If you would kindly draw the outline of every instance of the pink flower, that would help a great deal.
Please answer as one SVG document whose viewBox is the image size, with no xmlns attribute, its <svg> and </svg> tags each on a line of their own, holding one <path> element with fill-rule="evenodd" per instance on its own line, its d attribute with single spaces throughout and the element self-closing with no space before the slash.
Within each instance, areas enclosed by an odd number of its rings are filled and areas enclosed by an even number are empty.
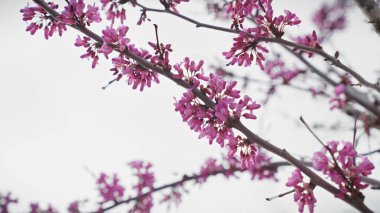
<svg viewBox="0 0 380 213">
<path fill-rule="evenodd" d="M 223 56 L 227 59 L 231 59 L 230 64 L 234 65 L 236 62 L 240 66 L 246 66 L 244 67 L 250 66 L 255 57 L 255 60 L 262 70 L 264 65 L 262 63 L 265 59 L 262 53 L 268 53 L 269 51 L 263 46 L 257 43 L 256 39 L 261 38 L 269 37 L 269 32 L 259 27 L 255 28 L 251 28 L 245 29 L 240 33 L 239 33 L 238 37 L 234 38 L 234 42 L 232 48 L 227 52 L 223 52 Z"/>
<path fill-rule="evenodd" d="M 293 70 L 285 68 L 285 64 L 282 60 L 278 59 L 274 59 L 276 60 L 267 61 L 265 64 L 264 72 L 271 78 L 271 80 L 281 79 L 283 84 L 289 84 L 291 80 L 292 80 L 300 74 L 302 72 L 298 69 L 293 69 Z"/>
<path fill-rule="evenodd" d="M 90 26 L 92 22 L 96 22 L 100 23 L 101 19 L 98 9 L 100 9 L 94 4 L 93 6 L 89 5 L 88 4 L 87 9 L 88 10 L 84 11 L 85 7 L 83 0 L 69 0 L 69 5 L 65 6 L 64 10 L 58 17 L 58 21 L 59 19 L 62 23 L 71 25 L 78 24 Z"/>
<path fill-rule="evenodd" d="M 102 6 L 102 10 L 106 10 L 106 14 L 107 20 L 111 20 L 111 23 L 114 24 L 116 17 L 118 20 L 119 18 L 122 25 L 123 23 L 126 18 L 126 11 L 123 7 L 123 5 L 120 0 L 101 0 Z M 124 1 L 126 2 L 130 1 L 128 0 Z"/>
<path fill-rule="evenodd" d="M 169 53 L 173 51 L 171 48 L 171 44 L 166 44 L 165 46 L 162 42 L 158 47 L 155 43 L 149 42 L 148 43 L 155 51 L 154 55 L 150 60 L 154 65 L 158 65 L 164 68 L 164 69 L 171 70 L 171 67 L 169 59 Z"/>
<path fill-rule="evenodd" d="M 111 70 L 115 74 L 113 75 L 118 75 L 117 80 L 119 80 L 123 77 L 127 78 L 128 85 L 132 85 L 133 90 L 140 87 L 140 92 L 144 90 L 145 86 L 151 87 L 153 81 L 154 82 L 159 83 L 158 74 L 140 65 L 136 62 L 130 58 L 125 56 L 124 54 L 120 54 L 119 56 L 112 59 L 112 62 L 114 66 Z M 150 59 L 151 55 L 146 50 L 142 49 L 140 50 L 134 47 L 134 45 L 129 45 L 128 50 L 144 59 Z"/>
<path fill-rule="evenodd" d="M 121 26 L 116 29 L 115 29 L 112 27 L 107 27 L 106 29 L 102 30 L 103 35 L 102 37 L 104 42 L 103 46 L 108 46 L 112 45 L 119 46 L 120 51 L 124 51 L 126 49 L 127 45 L 130 41 L 131 40 L 125 37 L 129 29 L 127 26 Z M 108 53 L 110 51 L 106 50 L 106 53 Z"/>
<path fill-rule="evenodd" d="M 334 89 L 334 94 L 335 96 L 331 98 L 329 102 L 333 104 L 330 108 L 330 110 L 332 110 L 336 108 L 342 108 L 344 107 L 346 103 L 345 96 L 345 85 L 343 84 L 338 84 Z"/>
<path fill-rule="evenodd" d="M 296 201 L 299 207 L 299 212 L 303 212 L 304 210 L 304 206 L 307 205 L 310 213 L 314 212 L 314 206 L 317 201 L 313 193 L 313 191 L 314 187 L 310 184 L 303 181 L 303 177 L 300 170 L 296 169 L 292 174 L 292 175 L 288 180 L 288 181 L 285 186 L 292 187 L 293 187 L 295 191 L 294 194 L 294 201 Z"/>
<path fill-rule="evenodd" d="M 295 38 L 296 43 L 310 47 L 318 49 L 322 49 L 322 47 L 320 45 L 321 41 L 318 37 L 316 31 L 313 31 L 311 35 L 307 35 L 302 37 L 302 36 Z M 307 53 L 309 58 L 310 58 L 314 55 L 313 54 L 312 52 L 308 52 L 303 50 L 298 50 L 302 53 L 306 52 Z"/>
<path fill-rule="evenodd" d="M 129 212 L 133 213 L 150 212 L 150 210 L 153 206 L 153 197 L 151 193 L 152 189 L 153 191 L 154 186 L 153 186 L 155 179 L 153 172 L 151 171 L 152 165 L 151 163 L 147 163 L 142 161 L 133 161 L 129 163 L 129 165 L 135 171 L 134 176 L 136 176 L 138 180 L 137 184 L 134 185 L 133 188 L 136 192 L 137 196 L 142 196 L 135 204 Z"/>
<path fill-rule="evenodd" d="M 176 10 L 176 6 L 182 2 L 188 2 L 191 0 L 160 0 L 160 3 L 167 9 L 171 9 L 175 12 L 178 13 L 177 8 Z"/>
<path fill-rule="evenodd" d="M 202 184 L 200 183 L 205 183 L 210 175 L 213 175 L 214 172 L 219 171 L 224 169 L 224 166 L 223 168 L 222 164 L 217 163 L 217 160 L 213 158 L 208 158 L 203 166 L 201 167 L 200 172 L 200 176 L 201 177 L 197 178 L 196 182 Z"/>
<path fill-rule="evenodd" d="M 119 184 L 119 179 L 115 173 L 112 178 L 112 179 L 108 177 L 109 176 L 102 172 L 97 180 L 98 190 L 102 199 L 101 203 L 105 203 L 111 201 L 117 200 L 121 200 L 123 197 L 125 188 Z"/>
<path fill-rule="evenodd" d="M 79 201 L 74 201 L 70 203 L 68 209 L 67 209 L 69 213 L 77 213 L 81 212 L 79 210 Z"/>
<path fill-rule="evenodd" d="M 45 39 L 52 37 L 55 32 L 58 31 L 59 35 L 61 36 L 63 32 L 67 30 L 65 23 L 63 23 L 54 19 L 51 19 L 51 17 L 43 8 L 39 6 L 31 7 L 28 4 L 27 6 L 19 11 L 24 14 L 23 15 L 23 20 L 27 22 L 30 22 L 28 26 L 27 27 L 26 31 L 30 31 L 30 32 L 33 36 L 37 31 L 38 30 L 44 28 L 44 33 Z M 49 7 L 53 9 L 57 9 L 58 5 L 51 2 L 48 2 Z"/>
<path fill-rule="evenodd" d="M 9 205 L 10 205 L 18 203 L 18 200 L 14 198 L 10 198 L 13 196 L 11 196 L 11 192 L 8 192 L 6 195 L 2 195 L 0 192 L 0 212 L 3 213 L 9 213 Z"/>
<path fill-rule="evenodd" d="M 335 31 L 336 30 L 341 30 L 345 28 L 346 24 L 346 13 L 349 7 L 349 6 L 346 1 L 342 0 L 337 0 L 332 4 L 323 4 L 320 9 L 315 12 L 313 16 L 313 21 L 316 25 L 319 30 L 325 34 L 331 33 Z"/>
<path fill-rule="evenodd" d="M 325 146 L 321 151 L 315 153 L 312 159 L 313 163 L 313 166 L 316 170 L 321 171 L 329 177 L 332 181 L 338 185 L 341 193 L 335 196 L 343 198 L 348 194 L 346 193 L 352 194 L 361 195 L 360 190 L 365 188 L 369 185 L 363 184 L 360 175 L 367 176 L 372 173 L 372 171 L 374 168 L 373 164 L 366 158 L 362 158 L 358 155 L 353 146 L 351 142 L 343 142 L 331 141 L 327 143 L 328 150 Z M 328 149 L 333 153 L 334 159 L 332 157 Z M 362 159 L 360 163 L 358 163 L 358 159 Z M 335 158 L 337 164 L 333 163 Z M 356 164 L 355 166 L 354 159 L 356 159 Z"/>
<path fill-rule="evenodd" d="M 74 44 L 75 46 L 79 47 L 84 46 L 82 47 L 86 48 L 86 53 L 80 56 L 81 58 L 85 58 L 92 59 L 92 68 L 95 68 L 99 59 L 98 53 L 103 53 L 101 50 L 101 46 L 96 42 L 91 40 L 91 38 L 85 36 L 82 38 L 79 36 L 78 36 Z M 109 55 L 105 55 L 106 59 L 108 56 Z"/>
<path fill-rule="evenodd" d="M 209 79 L 208 77 L 204 75 L 204 71 L 202 67 L 205 61 L 201 60 L 197 63 L 195 61 L 191 60 L 187 57 L 186 57 L 183 62 L 175 64 L 173 67 L 174 67 L 174 72 L 173 77 L 184 80 L 191 85 L 195 87 L 199 86 L 201 81 L 208 81 Z"/>
</svg>

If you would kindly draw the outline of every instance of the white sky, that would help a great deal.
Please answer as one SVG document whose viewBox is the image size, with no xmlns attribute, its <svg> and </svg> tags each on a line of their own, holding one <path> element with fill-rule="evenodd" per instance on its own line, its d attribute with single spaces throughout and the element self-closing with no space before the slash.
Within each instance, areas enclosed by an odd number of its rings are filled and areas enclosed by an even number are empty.
<svg viewBox="0 0 380 213">
<path fill-rule="evenodd" d="M 1 0 L 0 5 L 0 18 L 2 49 L 0 55 L 0 193 L 10 191 L 21 200 L 17 212 L 28 209 L 28 203 L 37 201 L 45 207 L 48 203 L 64 211 L 71 200 L 89 198 L 93 204 L 98 198 L 94 180 L 84 168 L 88 168 L 97 174 L 101 172 L 118 173 L 127 187 L 126 194 L 132 191 L 130 171 L 125 165 L 128 161 L 139 159 L 153 162 L 157 181 L 156 186 L 178 179 L 175 173 L 179 174 L 196 172 L 207 157 L 219 157 L 222 150 L 217 145 L 209 146 L 206 140 L 197 140 L 197 134 L 192 132 L 174 110 L 173 97 L 179 97 L 184 90 L 161 77 L 161 83 L 141 92 L 132 90 L 125 82 L 115 83 L 106 90 L 101 89 L 111 78 L 110 63 L 102 58 L 96 69 L 92 70 L 89 62 L 78 57 L 85 51 L 72 45 L 78 33 L 70 28 L 61 39 L 56 36 L 46 42 L 41 32 L 32 37 L 25 31 L 26 25 L 18 11 L 26 5 L 26 1 L 11 1 Z M 347 129 L 352 127 L 352 121 L 336 110 L 330 113 L 327 101 L 322 99 L 317 103 L 307 95 L 285 89 L 258 112 L 258 120 L 247 124 L 257 133 L 280 147 L 284 147 L 297 156 L 309 156 L 320 147 L 306 130 L 296 122 L 300 114 L 311 123 L 318 122 L 333 124 L 339 119 Z M 280 169 L 279 183 L 251 181 L 247 175 L 240 179 L 227 181 L 220 177 L 213 178 L 200 188 L 189 185 L 190 194 L 184 195 L 182 204 L 170 212 L 296 212 L 297 206 L 289 196 L 267 203 L 264 198 L 287 191 L 284 182 L 290 174 L 291 169 Z M 196 60 L 203 59 L 214 62 L 221 52 L 229 49 L 233 35 L 206 29 L 197 29 L 192 25 L 169 15 L 147 13 L 153 21 L 140 27 L 135 25 L 139 17 L 136 9 L 127 12 L 128 24 L 131 28 L 128 34 L 134 44 L 148 48 L 147 42 L 154 39 L 153 23 L 159 24 L 160 41 L 173 44 L 172 61 L 179 61 L 186 56 Z M 373 33 L 361 12 L 354 8 L 349 18 L 349 29 L 344 33 L 338 33 L 333 41 L 334 46 L 323 47 L 333 53 L 337 48 L 344 56 L 343 60 L 371 80 L 375 81 L 375 71 L 379 70 L 380 60 L 379 37 Z M 313 29 L 309 24 L 311 10 L 317 7 L 320 1 L 284 0 L 275 3 L 278 8 L 288 8 L 297 13 L 304 22 L 301 27 L 291 30 L 292 36 Z M 315 212 L 355 212 L 351 207 L 318 188 L 316 194 L 318 202 Z M 203 14 L 201 5 L 192 3 L 178 8 L 183 12 L 197 19 L 229 27 L 228 23 L 217 22 Z M 351 140 L 351 131 L 321 131 L 317 132 L 324 140 Z M 380 211 L 377 192 L 367 190 L 366 204 L 375 211 Z M 256 66 L 249 69 L 234 68 L 234 72 L 245 74 L 249 72 L 251 77 L 264 77 Z M 370 140 L 364 139 L 360 149 L 366 152 L 369 147 L 379 147 L 378 136 Z M 252 87 L 244 92 L 257 100 L 262 100 L 263 92 Z M 166 207 L 155 206 L 153 212 L 167 212 Z M 374 163 L 377 167 L 380 162 L 378 157 L 372 157 Z M 92 28 L 100 33 L 101 27 Z M 295 62 L 289 57 L 289 65 Z M 373 177 L 380 177 L 378 172 Z M 113 212 L 121 212 L 120 208 Z"/>
</svg>

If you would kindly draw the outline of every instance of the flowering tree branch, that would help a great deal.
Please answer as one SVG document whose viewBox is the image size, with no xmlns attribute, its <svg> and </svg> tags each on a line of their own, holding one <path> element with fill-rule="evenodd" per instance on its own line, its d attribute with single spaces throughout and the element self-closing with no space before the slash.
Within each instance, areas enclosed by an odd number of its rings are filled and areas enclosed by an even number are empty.
<svg viewBox="0 0 380 213">
<path fill-rule="evenodd" d="M 58 29 L 61 34 L 67 24 L 87 36 L 77 39 L 75 45 L 87 47 L 87 53 L 81 57 L 93 57 L 93 68 L 99 58 L 97 53 L 103 53 L 107 59 L 112 50 L 120 53 L 118 57 L 112 59 L 114 66 L 111 70 L 118 74 L 117 81 L 124 75 L 128 76 L 128 84 L 133 83 L 134 90 L 140 83 L 140 91 L 146 85 L 150 86 L 152 79 L 158 83 L 157 73 L 164 76 L 187 90 L 176 104 L 176 111 L 180 112 L 184 122 L 188 123 L 191 129 L 200 133 L 200 137 L 207 136 L 211 144 L 214 140 L 223 147 L 225 141 L 228 141 L 229 151 L 228 156 L 232 157 L 240 148 L 241 166 L 250 168 L 254 165 L 257 149 L 256 145 L 282 158 L 297 168 L 287 183 L 287 187 L 294 187 L 295 197 L 300 196 L 307 199 L 306 203 L 312 211 L 316 200 L 313 194 L 313 189 L 318 186 L 333 194 L 358 210 L 364 212 L 373 212 L 363 203 L 364 197 L 359 190 L 369 185 L 362 185 L 360 175 L 368 176 L 374 167 L 368 159 L 359 157 L 350 142 L 343 142 L 343 149 L 337 141 L 330 142 L 313 156 L 313 167 L 317 170 L 329 175 L 339 188 L 335 187 L 309 168 L 305 162 L 296 158 L 285 150 L 276 146 L 252 132 L 241 122 L 240 118 L 257 119 L 252 111 L 261 107 L 248 96 L 240 99 L 239 91 L 234 89 L 236 82 L 227 82 L 212 74 L 205 76 L 202 69 L 203 61 L 197 63 L 187 58 L 182 62 L 173 66 L 169 63 L 169 54 L 172 50 L 170 45 L 165 45 L 159 42 L 156 25 L 156 42 L 148 42 L 155 51 L 153 56 L 145 50 L 140 50 L 129 44 L 129 39 L 125 37 L 129 27 L 124 26 L 114 29 L 112 25 L 102 31 L 102 37 L 92 31 L 87 27 L 93 22 L 100 22 L 101 18 L 98 12 L 98 7 L 89 5 L 87 12 L 82 11 L 85 6 L 83 1 L 71 0 L 61 14 L 54 10 L 59 6 L 52 3 L 47 3 L 43 0 L 33 0 L 40 7 L 27 7 L 21 10 L 24 14 L 24 20 L 32 20 L 37 12 L 42 14 L 41 19 L 50 20 L 44 29 L 46 39 Z M 176 12 L 175 5 L 187 0 L 179 0 L 173 1 L 160 0 L 166 10 L 151 9 L 140 5 L 135 1 L 131 1 L 133 5 L 141 6 L 144 16 L 146 11 L 168 13 L 179 17 L 194 24 L 198 27 L 204 27 L 227 32 L 240 34 L 230 52 L 223 53 L 228 59 L 232 58 L 231 64 L 235 63 L 249 65 L 253 59 L 252 50 L 256 56 L 256 61 L 262 67 L 263 53 L 269 51 L 259 42 L 269 42 L 276 43 L 299 50 L 319 54 L 334 65 L 351 74 L 362 84 L 379 91 L 378 85 L 370 83 L 362 79 L 358 74 L 338 60 L 338 54 L 331 56 L 322 50 L 317 42 L 310 46 L 298 44 L 282 39 L 284 25 L 295 25 L 300 23 L 298 17 L 289 11 L 285 11 L 286 15 L 273 18 L 270 14 L 271 7 L 270 2 L 265 2 L 265 7 L 260 0 L 256 6 L 266 13 L 268 17 L 258 16 L 261 27 L 240 31 L 238 21 L 234 19 L 235 30 L 227 29 L 197 22 Z M 337 97 L 344 91 L 348 97 L 353 99 L 380 118 L 380 110 L 373 104 L 368 104 L 367 99 L 358 97 L 359 93 L 351 87 L 336 83 L 323 73 L 316 69 L 313 71 L 332 85 L 337 86 L 335 93 Z M 120 8 L 114 9 L 129 1 L 112 2 L 108 12 L 108 18 L 114 23 L 115 16 L 120 18 L 122 23 L 125 18 L 125 10 Z M 148 185 L 138 188 L 138 196 L 148 196 L 142 193 L 144 187 L 154 190 L 153 185 L 154 178 L 148 171 L 152 164 L 133 163 L 138 172 L 143 168 L 148 173 Z M 34 22 L 26 28 L 33 34 L 44 25 Z M 106 202 L 113 199 L 108 190 L 103 191 Z M 102 175 L 98 182 L 107 187 L 106 176 Z M 333 160 L 333 165 L 329 165 L 329 158 L 325 155 L 327 149 Z M 304 183 L 301 172 L 310 178 L 310 182 Z M 123 188 L 118 187 L 115 192 L 122 198 Z M 338 178 L 346 180 L 342 182 L 336 180 L 335 172 L 340 171 Z M 302 212 L 305 201 L 297 200 Z M 362 159 L 359 165 L 356 165 L 355 157 Z M 114 185 L 118 186 L 118 179 L 114 177 Z M 104 7 L 109 1 L 102 2 Z M 174 187 L 170 184 L 162 187 Z M 122 75 L 117 69 L 122 68 Z M 344 172 L 349 172 L 349 179 Z M 195 178 L 188 177 L 189 181 Z M 118 202 L 131 202 L 126 200 Z M 246 51 L 251 51 L 250 56 Z M 185 67 L 185 73 L 181 66 Z M 297 185 L 303 182 L 303 186 Z M 235 136 L 236 131 L 240 133 Z M 242 46 L 240 41 L 244 41 Z M 316 34 L 313 39 L 316 40 Z"/>
<path fill-rule="evenodd" d="M 225 175 L 226 177 L 227 172 L 229 177 L 237 173 L 249 172 L 249 170 L 239 168 L 239 167 L 232 166 L 228 168 L 217 169 L 210 172 L 207 175 L 197 174 L 189 176 L 184 174 L 180 180 L 157 187 L 154 188 L 150 191 L 138 196 L 130 198 L 120 201 L 116 201 L 111 205 L 102 209 L 102 213 L 108 211 L 120 206 L 120 205 L 127 204 L 133 201 L 139 202 L 142 198 L 148 195 L 170 188 L 175 188 L 180 186 L 182 187 L 185 183 L 193 181 L 198 181 L 199 179 L 206 178 L 219 175 Z M 294 166 L 286 161 L 280 161 L 278 162 L 274 162 L 263 166 L 257 169 L 262 173 L 266 171 L 277 171 L 279 167 L 288 166 Z M 380 187 L 380 181 L 366 177 L 362 177 L 364 182 L 369 183 L 374 190 Z M 304 164 L 312 168 L 312 162 L 307 161 L 303 161 Z M 91 213 L 96 213 L 99 211 L 94 211 Z"/>
<path fill-rule="evenodd" d="M 324 51 L 323 49 L 311 47 L 303 45 L 297 44 L 293 42 L 280 38 L 259 38 L 255 41 L 259 42 L 263 41 L 264 42 L 268 42 L 275 43 L 295 48 L 295 49 L 302 50 L 318 54 L 324 58 L 328 61 L 333 65 L 339 68 L 352 75 L 356 79 L 363 85 L 376 90 L 378 92 L 380 92 L 380 87 L 379 83 L 372 83 L 367 81 L 366 79 L 349 67 L 343 64 L 340 60 Z M 143 11 L 149 11 L 154 12 L 167 13 L 178 17 L 194 24 L 198 27 L 202 27 L 216 30 L 226 32 L 238 34 L 242 32 L 242 31 L 217 26 L 203 23 L 195 20 L 191 18 L 178 13 L 174 12 L 170 10 L 163 10 L 151 8 L 145 6 L 141 4 L 136 1 L 136 5 L 142 8 Z"/>
<path fill-rule="evenodd" d="M 229 122 L 230 126 L 238 130 L 246 136 L 249 142 L 253 143 L 253 142 L 272 153 L 284 159 L 302 171 L 303 173 L 309 177 L 312 183 L 323 188 L 334 195 L 340 194 L 339 190 L 327 182 L 310 169 L 301 161 L 294 157 L 285 150 L 277 147 L 255 134 L 239 121 L 229 117 Z M 125 49 L 123 53 L 134 60 L 142 66 L 152 70 L 168 78 L 184 88 L 190 89 L 194 95 L 204 102 L 207 107 L 213 109 L 215 108 L 215 103 L 204 93 L 197 89 L 191 89 L 192 88 L 188 83 L 180 79 L 175 78 L 171 73 L 166 71 L 160 67 L 156 66 L 132 52 Z M 345 196 L 342 200 L 357 209 L 363 212 L 372 212 L 359 198 L 349 197 Z M 99 36 L 84 26 L 79 24 L 70 25 L 84 34 L 97 42 L 101 45 L 103 44 L 103 39 Z M 47 3 L 42 0 L 34 0 L 34 2 L 43 8 L 55 18 L 59 15 L 53 10 Z M 271 39 L 262 39 L 262 41 L 272 41 L 287 45 L 294 45 L 293 43 L 280 39 L 281 40 Z M 117 51 L 119 50 L 118 46 L 112 44 L 108 44 Z M 305 46 L 305 50 L 315 50 Z"/>
</svg>

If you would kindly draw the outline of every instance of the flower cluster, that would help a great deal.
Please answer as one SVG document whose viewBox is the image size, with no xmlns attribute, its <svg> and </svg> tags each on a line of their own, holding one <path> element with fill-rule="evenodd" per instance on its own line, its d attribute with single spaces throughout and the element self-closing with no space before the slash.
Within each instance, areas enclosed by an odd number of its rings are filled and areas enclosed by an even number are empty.
<svg viewBox="0 0 380 213">
<path fill-rule="evenodd" d="M 117 80 L 118 80 L 124 76 L 127 78 L 128 85 L 132 85 L 133 90 L 139 87 L 141 92 L 146 86 L 151 87 L 152 82 L 159 83 L 158 74 L 142 66 L 130 58 L 129 58 L 124 54 L 120 54 L 120 55 L 112 59 L 113 66 L 115 66 L 110 70 L 115 74 L 113 75 L 118 75 Z M 128 50 L 133 53 L 144 59 L 149 60 L 152 56 L 146 50 L 142 49 L 138 49 L 133 46 L 135 45 L 128 45 Z"/>
<path fill-rule="evenodd" d="M 223 165 L 217 162 L 217 159 L 213 158 L 208 158 L 204 164 L 205 165 L 202 165 L 199 173 L 200 177 L 198 178 L 197 178 L 196 182 L 200 184 L 204 183 L 207 181 L 208 177 L 214 174 L 215 174 L 215 172 L 221 171 L 224 169 Z"/>
<path fill-rule="evenodd" d="M 90 26 L 91 23 L 96 22 L 100 22 L 101 20 L 98 7 L 94 5 L 87 5 L 87 9 L 86 12 L 84 11 L 85 7 L 83 0 L 70 0 L 68 5 L 64 7 L 64 11 L 58 16 L 58 20 L 65 24 L 73 25 L 74 24 L 78 24 Z"/>
<path fill-rule="evenodd" d="M 102 199 L 101 204 L 111 201 L 120 201 L 123 197 L 125 188 L 119 183 L 119 179 L 115 173 L 111 179 L 107 174 L 103 173 L 102 172 L 97 180 L 98 190 Z"/>
<path fill-rule="evenodd" d="M 188 193 L 188 191 L 184 188 L 185 187 L 181 184 L 172 188 L 170 192 L 163 195 L 163 197 L 161 198 L 159 203 L 162 204 L 167 204 L 168 209 L 170 209 L 172 203 L 174 203 L 174 204 L 177 208 L 182 201 L 182 197 L 183 193 Z"/>
<path fill-rule="evenodd" d="M 334 89 L 334 97 L 330 99 L 330 103 L 333 105 L 330 108 L 330 110 L 332 110 L 336 108 L 341 109 L 339 108 L 343 108 L 346 104 L 345 95 L 345 85 L 343 84 L 338 84 Z"/>
<path fill-rule="evenodd" d="M 66 25 L 63 23 L 54 19 L 51 15 L 46 12 L 42 7 L 38 6 L 30 7 L 32 6 L 27 5 L 27 6 L 19 11 L 24 14 L 23 15 L 23 20 L 29 22 L 30 22 L 25 31 L 29 31 L 33 36 L 37 31 L 38 30 L 44 28 L 44 33 L 45 39 L 49 39 L 48 38 L 53 36 L 56 31 L 58 31 L 59 35 L 61 36 L 63 32 L 67 30 Z M 48 2 L 48 6 L 53 9 L 57 9 L 58 5 L 52 2 Z"/>
<path fill-rule="evenodd" d="M 332 4 L 323 4 L 319 10 L 315 12 L 312 19 L 314 23 L 317 27 L 319 31 L 325 34 L 331 33 L 336 30 L 341 30 L 345 28 L 346 24 L 346 16 L 345 16 L 348 8 L 349 8 L 347 1 L 343 0 L 337 0 Z"/>
<path fill-rule="evenodd" d="M 301 23 L 301 20 L 293 13 L 288 10 L 284 10 L 285 15 L 281 15 L 276 17 L 274 17 L 273 13 L 273 9 L 271 3 L 271 1 L 266 1 L 262 4 L 261 4 L 259 8 L 264 12 L 264 15 L 257 15 L 254 20 L 259 27 L 263 28 L 268 31 L 272 33 L 272 35 L 276 37 L 277 38 L 281 38 L 284 34 L 284 28 L 287 26 L 293 26 L 297 25 Z"/>
<path fill-rule="evenodd" d="M 6 195 L 2 195 L 0 192 L 0 212 L 3 213 L 7 213 L 11 212 L 9 210 L 9 205 L 13 204 L 18 203 L 18 200 L 14 198 L 10 198 L 12 197 L 10 192 L 9 191 Z"/>
<path fill-rule="evenodd" d="M 367 176 L 371 174 L 374 166 L 367 157 L 362 157 L 358 155 L 351 142 L 347 142 L 329 141 L 326 146 L 319 151 L 314 154 L 312 160 L 314 169 L 321 171 L 328 176 L 332 181 L 338 185 L 340 190 L 340 194 L 336 195 L 337 197 L 344 198 L 345 196 L 349 196 L 363 198 L 360 190 L 365 188 L 369 185 L 362 183 L 362 179 L 361 176 Z M 356 160 L 361 159 L 360 163 Z"/>
<path fill-rule="evenodd" d="M 184 79 L 191 87 L 188 91 L 184 93 L 180 100 L 176 101 L 174 109 L 180 113 L 184 122 L 187 122 L 191 129 L 199 133 L 199 138 L 207 137 L 211 145 L 215 140 L 222 148 L 228 140 L 231 156 L 236 152 L 238 147 L 245 147 L 241 150 L 242 164 L 243 168 L 253 157 L 256 150 L 252 142 L 239 137 L 235 137 L 230 124 L 231 120 L 238 120 L 242 117 L 249 119 L 257 119 L 253 111 L 261 107 L 249 97 L 247 96 L 240 98 L 240 91 L 234 89 L 237 83 L 235 81 L 227 82 L 220 77 L 210 73 L 209 76 L 204 76 L 202 68 L 203 62 L 196 63 L 185 57 L 184 62 L 173 66 L 177 72 L 174 77 Z M 211 100 L 215 102 L 215 107 L 207 106 L 193 94 L 193 89 L 198 89 L 206 95 Z M 184 64 L 185 71 L 181 68 Z"/>
<path fill-rule="evenodd" d="M 300 36 L 295 38 L 296 43 L 310 47 L 318 49 L 322 49 L 322 46 L 320 45 L 321 41 L 322 40 L 318 38 L 316 31 L 313 31 L 312 34 L 304 36 Z M 306 51 L 302 50 L 298 50 L 301 52 L 299 53 L 304 53 L 305 51 L 310 59 L 313 55 L 313 53 L 311 52 Z"/>
<path fill-rule="evenodd" d="M 191 0 L 159 0 L 160 2 L 167 10 L 171 9 L 175 12 L 178 13 L 177 8 L 176 10 L 176 6 L 182 2 L 188 2 Z"/>
<path fill-rule="evenodd" d="M 68 208 L 67 209 L 68 212 L 71 213 L 80 213 L 79 206 L 79 201 L 74 201 L 70 203 Z"/>
<path fill-rule="evenodd" d="M 78 47 L 82 47 L 86 48 L 86 53 L 80 56 L 81 58 L 85 58 L 92 59 L 92 68 L 95 68 L 98 62 L 99 58 L 98 54 L 103 52 L 100 52 L 101 45 L 99 43 L 92 41 L 90 37 L 84 36 L 82 38 L 79 36 L 78 36 L 74 44 L 74 45 Z"/>
<path fill-rule="evenodd" d="M 294 201 L 298 203 L 299 208 L 299 212 L 303 212 L 304 210 L 305 205 L 307 205 L 310 213 L 313 213 L 315 204 L 317 201 L 314 195 L 313 190 L 315 186 L 313 184 L 304 182 L 303 177 L 299 169 L 296 169 L 292 174 L 292 175 L 288 180 L 286 184 L 286 186 L 290 187 L 294 187 Z"/>
<path fill-rule="evenodd" d="M 142 161 L 133 161 L 129 163 L 130 167 L 135 170 L 135 171 L 134 175 L 138 178 L 138 182 L 133 187 L 136 191 L 138 198 L 137 202 L 129 212 L 131 213 L 150 212 L 150 210 L 153 206 L 153 198 L 152 193 L 151 193 L 154 188 L 154 184 L 155 178 L 153 172 L 151 171 L 152 165 L 151 163 L 146 163 Z"/>
<path fill-rule="evenodd" d="M 251 28 L 245 29 L 239 33 L 238 37 L 234 38 L 234 42 L 232 48 L 227 52 L 223 52 L 223 56 L 227 59 L 231 59 L 230 64 L 234 65 L 236 62 L 240 66 L 246 66 L 244 67 L 250 66 L 253 60 L 256 59 L 256 63 L 263 69 L 263 63 L 262 63 L 265 59 L 263 53 L 269 53 L 268 49 L 258 43 L 257 39 L 262 38 L 269 37 L 268 31 L 261 29 L 263 28 Z M 253 52 L 256 56 L 254 57 Z"/>
<path fill-rule="evenodd" d="M 271 179 L 277 181 L 275 175 L 277 171 L 277 167 L 270 167 L 268 166 L 272 163 L 272 159 L 263 152 L 264 151 L 259 150 L 255 155 L 255 159 L 254 160 L 255 164 L 252 167 L 248 168 L 250 173 L 253 176 L 250 178 L 254 179 L 256 178 L 259 180 L 267 179 Z"/>
<path fill-rule="evenodd" d="M 158 65 L 164 68 L 164 69 L 171 70 L 172 66 L 170 64 L 169 57 L 169 53 L 173 51 L 171 47 L 171 44 L 166 44 L 165 46 L 162 42 L 158 45 L 152 42 L 148 42 L 149 45 L 153 48 L 155 52 L 153 57 L 150 60 L 152 64 L 157 65 Z"/>
<path fill-rule="evenodd" d="M 116 17 L 118 20 L 119 18 L 122 25 L 125 19 L 126 21 L 126 11 L 123 7 L 123 3 L 125 3 L 129 1 L 130 0 L 122 0 L 124 1 L 116 0 L 101 0 L 102 6 L 102 10 L 106 10 L 106 14 L 107 20 L 111 20 L 111 23 L 114 24 Z"/>
<path fill-rule="evenodd" d="M 30 206 L 30 211 L 28 212 L 33 213 L 57 213 L 59 212 L 50 205 L 48 205 L 48 208 L 44 210 L 45 209 L 41 209 L 38 203 L 31 203 Z"/>
<path fill-rule="evenodd" d="M 102 30 L 102 37 L 104 42 L 99 52 L 103 53 L 106 57 L 113 51 L 113 47 L 118 47 L 121 52 L 122 52 L 126 49 L 127 45 L 130 41 L 129 39 L 125 37 L 129 29 L 127 26 L 121 26 L 116 29 L 112 27 L 106 27 L 106 29 Z"/>
<path fill-rule="evenodd" d="M 291 80 L 292 80 L 300 74 L 302 72 L 298 69 L 288 69 L 285 67 L 285 63 L 282 60 L 278 59 L 274 59 L 276 60 L 271 60 L 266 62 L 265 66 L 264 71 L 271 79 L 272 80 L 281 79 L 283 84 L 289 84 Z"/>
<path fill-rule="evenodd" d="M 225 12 L 232 20 L 231 29 L 236 29 L 243 28 L 243 23 L 246 17 L 252 17 L 253 15 L 253 11 L 258 9 L 258 0 L 235 0 L 227 3 L 224 7 Z M 218 5 L 215 5 L 214 3 L 214 7 Z"/>
</svg>

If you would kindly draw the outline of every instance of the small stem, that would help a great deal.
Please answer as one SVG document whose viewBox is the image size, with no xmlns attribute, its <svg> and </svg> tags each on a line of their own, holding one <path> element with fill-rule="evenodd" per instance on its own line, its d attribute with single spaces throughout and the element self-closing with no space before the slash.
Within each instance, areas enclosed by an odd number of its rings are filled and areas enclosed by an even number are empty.
<svg viewBox="0 0 380 213">
<path fill-rule="evenodd" d="M 291 193 L 295 192 L 295 189 L 294 189 L 292 190 L 291 190 L 287 192 L 274 196 L 275 197 L 266 198 L 267 201 L 271 201 L 277 198 L 280 198 Z"/>
<path fill-rule="evenodd" d="M 300 118 L 301 121 L 309 131 L 317 140 L 323 147 L 327 147 L 326 146 L 323 142 L 312 130 L 309 126 L 304 120 L 302 116 Z"/>
</svg>

